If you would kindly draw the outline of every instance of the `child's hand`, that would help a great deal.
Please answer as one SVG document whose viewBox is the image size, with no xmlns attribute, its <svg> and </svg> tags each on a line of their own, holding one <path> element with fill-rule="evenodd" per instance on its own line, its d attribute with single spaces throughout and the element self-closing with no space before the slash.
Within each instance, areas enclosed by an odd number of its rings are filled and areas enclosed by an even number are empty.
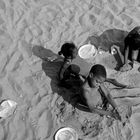
<svg viewBox="0 0 140 140">
<path fill-rule="evenodd" d="M 120 121 L 122 120 L 120 115 L 119 114 L 117 107 L 116 109 L 115 109 L 111 112 L 109 112 L 109 116 L 117 120 L 121 120 Z"/>
<path fill-rule="evenodd" d="M 140 88 L 137 86 L 128 85 L 124 88 L 130 89 L 135 88 Z"/>
<path fill-rule="evenodd" d="M 120 115 L 117 111 L 115 115 L 117 117 L 115 118 L 121 121 L 122 120 Z"/>
<path fill-rule="evenodd" d="M 122 65 L 124 66 L 120 68 L 120 71 L 123 72 L 131 70 L 133 68 L 132 65 L 131 65 L 127 63 L 128 64 Z"/>
<path fill-rule="evenodd" d="M 118 110 L 119 109 L 115 109 L 112 113 L 112 117 L 116 119 L 116 120 L 120 120 L 121 122 L 121 117 Z"/>
<path fill-rule="evenodd" d="M 111 117 L 117 120 L 120 120 L 121 122 L 121 118 L 119 114 L 120 113 L 115 112 L 112 112 Z"/>
</svg>

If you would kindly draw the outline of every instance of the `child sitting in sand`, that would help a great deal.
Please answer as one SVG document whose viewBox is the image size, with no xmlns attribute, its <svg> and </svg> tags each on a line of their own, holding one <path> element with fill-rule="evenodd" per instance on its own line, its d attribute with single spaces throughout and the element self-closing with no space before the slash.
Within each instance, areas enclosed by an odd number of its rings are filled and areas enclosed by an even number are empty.
<svg viewBox="0 0 140 140">
<path fill-rule="evenodd" d="M 68 81 L 69 81 L 73 82 L 71 80 L 75 81 L 74 80 L 74 79 L 76 80 L 77 78 L 77 81 L 80 77 L 80 73 L 79 75 L 80 69 L 77 65 L 71 64 L 72 60 L 75 59 L 78 53 L 78 50 L 74 43 L 66 43 L 62 45 L 61 49 L 58 53 L 59 55 L 63 55 L 64 56 L 64 60 L 59 72 L 59 79 L 62 85 L 63 83 L 66 87 L 66 82 L 68 85 Z"/>
<path fill-rule="evenodd" d="M 125 45 L 124 56 L 124 63 L 123 67 L 120 68 L 120 71 L 127 71 L 132 69 L 133 68 L 133 64 L 135 60 L 136 61 L 140 62 L 140 26 L 135 27 L 133 30 L 132 29 L 126 37 L 124 41 Z M 128 60 L 128 58 L 131 62 L 129 65 Z"/>
<path fill-rule="evenodd" d="M 91 112 L 97 113 L 97 114 L 101 115 L 105 115 L 113 117 L 113 118 L 121 120 L 120 116 L 118 112 L 116 103 L 115 102 L 107 89 L 104 84 L 104 83 L 106 80 L 107 76 L 106 72 L 105 67 L 99 64 L 95 64 L 91 69 L 88 76 L 85 81 L 82 85 L 79 90 L 79 93 L 77 97 L 80 95 L 80 97 L 81 105 L 79 101 L 78 103 L 79 98 L 77 98 L 78 100 L 76 101 L 76 105 L 79 109 L 79 107 L 84 110 L 88 110 Z M 106 110 L 109 104 L 114 108 L 113 112 L 109 111 Z"/>
</svg>

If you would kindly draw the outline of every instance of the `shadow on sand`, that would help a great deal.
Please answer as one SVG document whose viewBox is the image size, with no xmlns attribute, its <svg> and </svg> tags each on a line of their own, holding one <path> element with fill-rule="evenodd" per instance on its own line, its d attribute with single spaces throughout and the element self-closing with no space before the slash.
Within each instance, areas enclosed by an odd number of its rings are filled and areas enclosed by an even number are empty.
<svg viewBox="0 0 140 140">
<path fill-rule="evenodd" d="M 73 98 L 76 94 L 77 90 L 74 88 L 75 89 L 67 89 L 61 86 L 60 87 L 60 83 L 58 77 L 58 73 L 63 62 L 61 58 L 61 60 L 52 61 L 48 61 L 46 58 L 44 62 L 44 58 L 50 57 L 51 56 L 55 56 L 53 55 L 57 56 L 58 55 L 54 53 L 50 50 L 44 48 L 40 46 L 34 46 L 32 52 L 33 50 L 33 54 L 42 59 L 42 69 L 45 73 L 51 80 L 51 86 L 53 93 L 58 93 L 58 95 L 62 96 L 64 100 L 71 104 L 72 106 L 74 105 L 76 101 L 75 102 L 75 98 Z M 82 108 L 77 108 L 80 109 Z M 75 85 L 73 86 L 75 87 Z M 78 87 L 77 88 L 78 90 Z"/>
<path fill-rule="evenodd" d="M 111 47 L 114 45 L 118 46 L 122 54 L 124 51 L 124 40 L 125 38 L 128 34 L 128 32 L 123 30 L 117 29 L 109 29 L 105 31 L 99 36 L 91 36 L 87 39 L 90 40 L 91 44 L 96 45 L 94 46 L 98 49 L 100 47 L 105 51 L 109 51 L 109 52 L 111 51 Z"/>
<path fill-rule="evenodd" d="M 51 78 L 51 86 L 54 93 L 58 93 L 59 95 L 63 97 L 64 100 L 73 105 L 74 103 L 75 102 L 71 99 L 75 96 L 76 89 L 75 91 L 61 87 L 58 79 L 58 73 L 63 62 L 63 57 L 61 57 L 62 58 L 55 61 L 50 61 L 45 58 L 47 58 L 53 56 L 57 56 L 59 59 L 60 57 L 58 54 L 56 54 L 50 50 L 45 48 L 41 46 L 34 46 L 32 50 L 33 52 L 33 54 L 42 59 L 42 68 L 46 75 Z M 123 54 L 124 52 L 124 38 L 127 36 L 128 32 L 126 31 L 121 30 L 117 29 L 110 29 L 105 31 L 99 36 L 91 36 L 87 39 L 90 40 L 91 44 L 95 45 L 96 48 L 100 47 L 102 50 L 111 52 L 111 47 L 114 45 L 116 45 L 121 53 Z M 119 53 L 118 53 L 115 55 L 114 56 L 118 64 L 118 66 L 119 68 L 122 64 Z"/>
<path fill-rule="evenodd" d="M 106 52 L 110 52 L 111 54 L 111 49 L 113 45 L 117 46 L 117 52 L 114 56 L 118 64 L 117 63 L 118 67 L 122 66 L 123 63 L 121 58 L 120 57 L 121 54 L 123 57 L 124 53 L 124 40 L 125 38 L 128 34 L 128 32 L 123 30 L 117 29 L 109 29 L 105 31 L 100 35 L 98 36 L 91 36 L 86 40 L 91 42 L 90 43 L 94 45 L 97 49 L 101 49 L 105 51 Z M 117 71 L 117 68 L 116 69 Z"/>
</svg>

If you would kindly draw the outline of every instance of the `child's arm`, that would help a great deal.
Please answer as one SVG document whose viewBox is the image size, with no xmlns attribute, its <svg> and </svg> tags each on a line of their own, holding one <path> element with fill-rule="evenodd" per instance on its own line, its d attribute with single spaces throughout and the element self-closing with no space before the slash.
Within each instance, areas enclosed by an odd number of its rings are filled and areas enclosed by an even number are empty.
<svg viewBox="0 0 140 140">
<path fill-rule="evenodd" d="M 115 112 L 113 112 L 111 116 L 115 118 L 120 120 L 121 122 L 121 118 L 119 114 L 119 111 L 115 102 L 112 97 L 110 93 L 104 85 L 103 83 L 99 88 L 99 92 L 100 90 L 101 94 L 104 94 L 108 101 L 112 106 Z"/>
<path fill-rule="evenodd" d="M 100 115 L 106 115 L 113 116 L 112 112 L 108 111 L 106 111 L 98 107 L 98 108 L 94 105 L 93 100 L 92 98 L 94 97 L 86 95 L 88 94 L 88 92 L 84 94 L 85 98 L 85 103 L 86 101 L 87 107 L 88 107 L 90 112 L 99 114 Z"/>
<path fill-rule="evenodd" d="M 59 75 L 59 79 L 62 80 L 63 80 L 64 76 L 63 78 L 65 70 L 68 68 L 71 62 L 68 60 L 64 60 L 62 67 L 60 68 Z"/>
<path fill-rule="evenodd" d="M 104 81 L 107 82 L 112 83 L 114 85 L 121 88 L 128 88 L 126 89 L 138 88 L 135 86 L 127 85 L 119 83 L 117 80 L 110 78 L 108 78 Z"/>
<path fill-rule="evenodd" d="M 91 112 L 89 108 L 86 106 L 78 103 L 74 106 L 81 110 L 87 112 Z"/>
<path fill-rule="evenodd" d="M 116 80 L 111 78 L 108 78 L 104 81 L 107 82 L 112 83 L 114 85 L 118 87 L 124 88 L 128 88 L 128 85 L 125 85 L 120 83 Z"/>
<path fill-rule="evenodd" d="M 129 46 L 129 42 L 128 44 L 129 40 L 131 40 L 131 38 L 129 36 L 129 35 L 125 38 L 124 43 L 125 44 L 124 51 L 124 65 L 128 63 L 128 57 L 130 49 Z"/>
<path fill-rule="evenodd" d="M 114 109 L 118 108 L 117 107 L 117 106 L 110 93 L 104 85 L 105 84 L 101 84 L 99 88 L 99 92 L 101 92 L 101 94 L 105 95 L 105 96 L 110 104 L 111 104 Z"/>
<path fill-rule="evenodd" d="M 128 62 L 128 58 L 129 50 L 129 46 L 127 45 L 125 49 L 124 60 L 124 64 L 127 64 Z"/>
<path fill-rule="evenodd" d="M 132 53 L 132 62 L 133 64 L 136 59 L 136 62 L 138 57 L 139 51 L 139 50 L 133 50 Z"/>
<path fill-rule="evenodd" d="M 113 116 L 112 112 L 106 111 L 102 109 L 96 108 L 92 108 L 91 111 L 92 113 L 96 113 L 95 112 L 100 115 L 105 115 L 113 117 Z"/>
<path fill-rule="evenodd" d="M 80 104 L 76 104 L 75 107 L 77 107 L 79 109 L 87 112 L 96 113 L 100 115 L 104 115 L 109 116 L 116 119 L 121 121 L 121 119 L 117 112 L 113 112 L 102 110 L 104 109 L 92 108 L 94 107 L 91 108 L 84 106 Z"/>
<path fill-rule="evenodd" d="M 106 111 L 102 109 L 100 109 L 94 106 L 92 102 L 92 100 L 88 100 L 88 102 L 86 99 L 87 104 L 86 102 L 87 105 L 85 105 L 77 103 L 73 106 L 77 107 L 79 109 L 87 112 L 96 113 L 100 115 L 106 115 L 112 117 L 116 119 L 119 119 L 120 121 L 118 114 L 117 114 L 114 112 Z"/>
</svg>

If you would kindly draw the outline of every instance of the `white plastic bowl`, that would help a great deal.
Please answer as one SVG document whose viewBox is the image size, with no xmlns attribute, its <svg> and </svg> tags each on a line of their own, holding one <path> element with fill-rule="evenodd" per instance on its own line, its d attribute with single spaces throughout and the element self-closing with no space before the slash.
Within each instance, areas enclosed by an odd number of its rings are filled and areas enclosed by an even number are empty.
<svg viewBox="0 0 140 140">
<path fill-rule="evenodd" d="M 1 118 L 5 118 L 11 116 L 14 112 L 16 108 L 17 104 L 17 103 L 11 100 L 7 100 L 3 101 L 0 105 L 0 116 Z"/>
<path fill-rule="evenodd" d="M 75 130 L 69 127 L 65 127 L 60 129 L 56 132 L 55 136 L 55 140 L 78 140 L 78 135 Z"/>
<path fill-rule="evenodd" d="M 85 59 L 89 59 L 95 57 L 97 53 L 97 51 L 94 45 L 88 44 L 84 44 L 86 45 L 81 46 L 79 49 L 78 53 L 81 58 Z"/>
</svg>

